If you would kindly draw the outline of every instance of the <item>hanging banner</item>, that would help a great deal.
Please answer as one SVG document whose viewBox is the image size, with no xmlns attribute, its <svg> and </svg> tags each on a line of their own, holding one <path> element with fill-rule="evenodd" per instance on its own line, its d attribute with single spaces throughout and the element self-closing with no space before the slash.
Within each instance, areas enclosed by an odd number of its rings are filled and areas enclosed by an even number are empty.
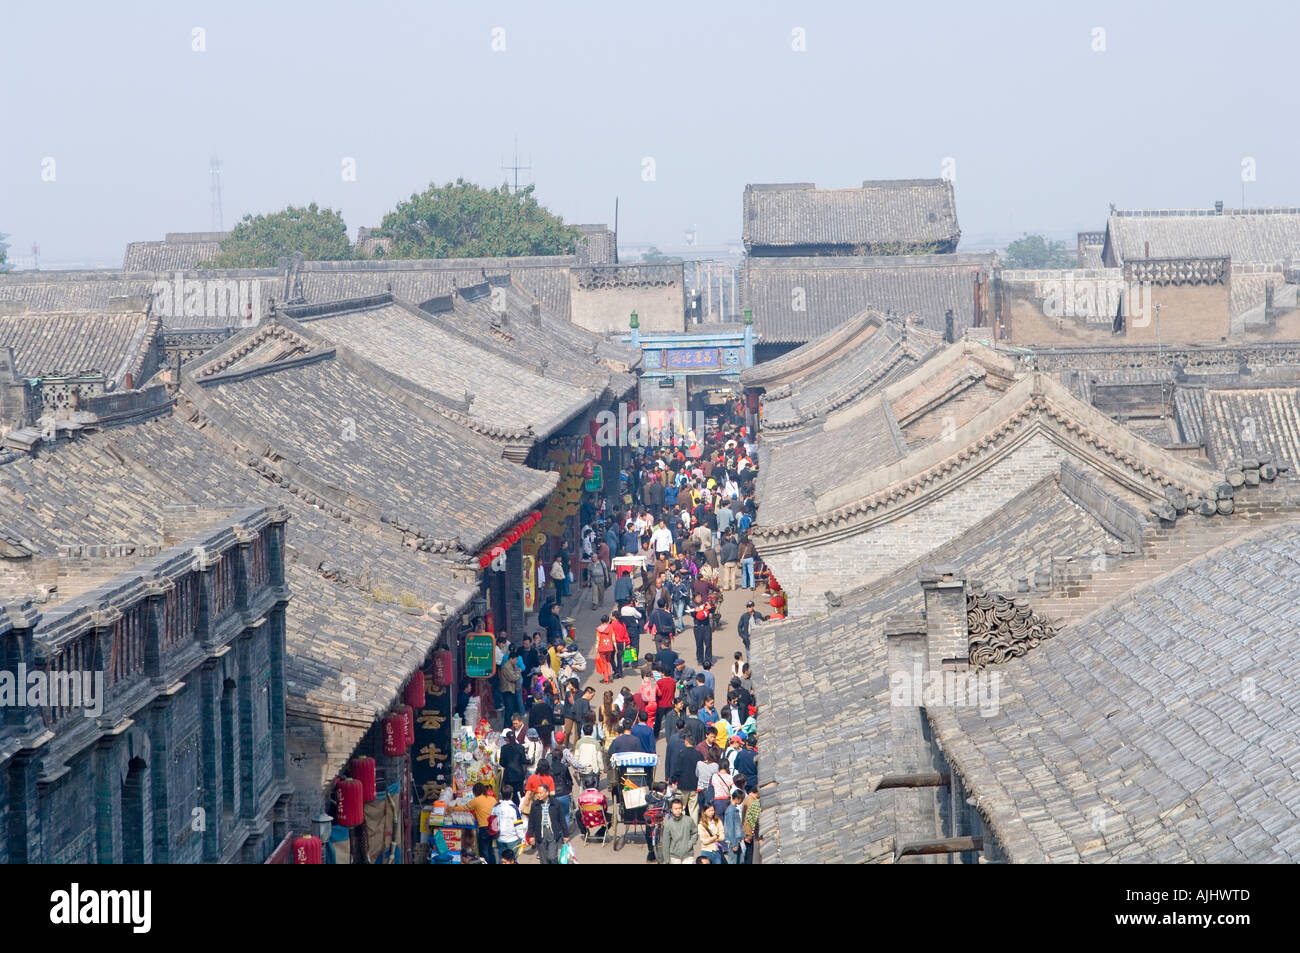
<svg viewBox="0 0 1300 953">
<path fill-rule="evenodd" d="M 439 684 L 435 678 L 426 678 L 425 702 L 416 712 L 414 756 L 411 760 L 411 766 L 414 789 L 421 804 L 429 804 L 436 800 L 442 787 L 451 782 L 451 732 L 452 692 L 450 686 Z"/>
<path fill-rule="evenodd" d="M 536 601 L 536 568 L 534 555 L 524 555 L 523 560 L 523 578 L 524 612 L 534 611 Z"/>
</svg>

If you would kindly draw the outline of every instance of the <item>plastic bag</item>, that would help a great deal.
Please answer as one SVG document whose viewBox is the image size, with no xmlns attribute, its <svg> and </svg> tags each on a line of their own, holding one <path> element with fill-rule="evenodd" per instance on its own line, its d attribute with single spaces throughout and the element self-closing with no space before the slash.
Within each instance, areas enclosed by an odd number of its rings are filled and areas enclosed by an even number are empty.
<svg viewBox="0 0 1300 953">
<path fill-rule="evenodd" d="M 578 864 L 578 859 L 575 851 L 569 842 L 565 841 L 561 846 L 559 851 L 558 858 L 560 864 Z"/>
</svg>

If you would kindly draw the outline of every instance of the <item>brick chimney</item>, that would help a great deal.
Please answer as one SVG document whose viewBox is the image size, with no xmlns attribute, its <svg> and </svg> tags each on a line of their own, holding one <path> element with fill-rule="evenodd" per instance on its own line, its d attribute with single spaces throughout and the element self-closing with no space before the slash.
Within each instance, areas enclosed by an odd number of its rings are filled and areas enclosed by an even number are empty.
<svg viewBox="0 0 1300 953">
<path fill-rule="evenodd" d="M 928 666 L 935 671 L 966 671 L 969 667 L 969 635 L 968 631 L 965 580 L 953 566 L 937 566 L 923 569 L 919 577 L 924 595 Z"/>
<path fill-rule="evenodd" d="M 937 769 L 937 758 L 929 738 L 925 714 L 922 707 L 925 674 L 928 668 L 926 619 L 914 616 L 892 616 L 886 620 L 887 664 L 890 692 L 889 774 L 894 775 L 917 775 Z M 898 787 L 893 790 L 895 821 L 895 847 L 936 839 L 938 830 L 938 789 L 934 787 Z M 937 863 L 936 857 L 932 855 L 901 857 L 899 863 Z"/>
</svg>

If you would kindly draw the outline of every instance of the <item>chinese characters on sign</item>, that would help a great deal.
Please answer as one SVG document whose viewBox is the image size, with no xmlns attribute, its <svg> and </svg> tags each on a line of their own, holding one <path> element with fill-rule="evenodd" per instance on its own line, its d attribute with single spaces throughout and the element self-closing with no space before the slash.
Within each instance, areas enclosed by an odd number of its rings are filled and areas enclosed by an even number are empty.
<svg viewBox="0 0 1300 953">
<path fill-rule="evenodd" d="M 451 771 L 450 755 L 451 743 L 451 714 L 452 694 L 448 688 L 431 679 L 426 682 L 426 701 L 416 713 L 416 742 L 412 749 L 417 753 L 411 762 L 412 779 L 420 800 L 426 802 L 435 800 L 443 785 L 449 782 Z"/>
<path fill-rule="evenodd" d="M 494 636 L 490 633 L 477 633 L 466 636 L 466 675 L 472 678 L 484 678 L 491 677 L 495 672 L 495 643 Z"/>
<path fill-rule="evenodd" d="M 691 348 L 689 349 L 670 349 L 664 351 L 665 366 L 669 369 L 680 370 L 711 369 L 720 367 L 720 348 Z"/>
</svg>

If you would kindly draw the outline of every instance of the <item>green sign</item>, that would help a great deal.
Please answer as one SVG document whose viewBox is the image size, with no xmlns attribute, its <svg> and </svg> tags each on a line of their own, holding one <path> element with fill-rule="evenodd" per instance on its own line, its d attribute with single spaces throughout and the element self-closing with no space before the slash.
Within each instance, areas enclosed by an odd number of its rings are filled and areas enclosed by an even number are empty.
<svg viewBox="0 0 1300 953">
<path fill-rule="evenodd" d="M 603 477 L 601 465 L 593 465 L 593 475 L 585 484 L 585 490 L 588 492 L 600 492 L 603 488 Z"/>
<path fill-rule="evenodd" d="M 473 678 L 484 677 L 491 677 L 495 671 L 495 639 L 491 633 L 478 633 L 467 636 L 466 643 L 466 675 Z"/>
</svg>

